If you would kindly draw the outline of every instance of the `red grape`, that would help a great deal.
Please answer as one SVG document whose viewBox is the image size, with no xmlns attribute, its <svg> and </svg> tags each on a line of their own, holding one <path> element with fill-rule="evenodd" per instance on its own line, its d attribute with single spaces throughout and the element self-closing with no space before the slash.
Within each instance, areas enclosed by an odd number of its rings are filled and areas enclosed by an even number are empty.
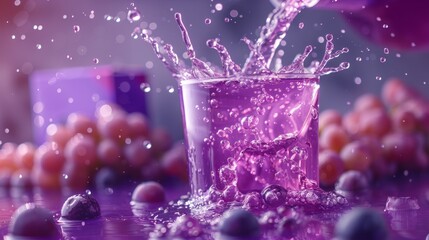
<svg viewBox="0 0 429 240">
<path fill-rule="evenodd" d="M 34 186 L 37 186 L 42 188 L 53 189 L 58 189 L 60 186 L 60 174 L 52 173 L 47 172 L 42 169 L 38 168 L 34 169 L 31 174 L 31 179 Z"/>
<path fill-rule="evenodd" d="M 113 114 L 111 117 L 107 118 L 99 119 L 97 124 L 98 128 L 99 131 L 102 137 L 112 139 L 120 143 L 124 143 L 127 138 L 130 138 L 130 128 L 127 121 L 126 115 L 122 114 Z"/>
<path fill-rule="evenodd" d="M 412 96 L 409 90 L 401 80 L 397 79 L 392 79 L 387 82 L 384 85 L 382 89 L 382 98 L 385 103 L 390 107 L 394 107 L 403 103 L 404 102 Z"/>
<path fill-rule="evenodd" d="M 56 143 L 52 142 L 47 142 L 39 146 L 35 152 L 34 159 L 34 165 L 38 168 L 39 168 L 48 173 L 53 174 L 59 174 L 62 169 L 63 165 L 64 165 L 65 159 L 63 152 L 63 150 Z"/>
<path fill-rule="evenodd" d="M 341 126 L 335 125 L 330 125 L 322 132 L 319 139 L 320 143 L 320 146 L 325 149 L 330 149 L 334 151 L 339 152 L 349 141 L 349 137 L 347 133 Z"/>
<path fill-rule="evenodd" d="M 97 155 L 100 161 L 104 164 L 110 166 L 114 166 L 119 164 L 122 158 L 122 150 L 118 143 L 115 141 L 111 139 L 103 139 L 99 144 L 97 148 Z"/>
<path fill-rule="evenodd" d="M 31 170 L 33 166 L 34 162 L 34 155 L 36 150 L 35 146 L 31 143 L 28 142 L 26 143 L 19 144 L 16 150 L 15 160 L 18 167 L 24 169 Z"/>
<path fill-rule="evenodd" d="M 133 192 L 132 197 L 132 201 L 140 203 L 159 203 L 165 201 L 165 195 L 164 188 L 159 183 L 150 181 L 149 182 L 145 182 L 138 185 Z"/>
<path fill-rule="evenodd" d="M 17 166 L 15 160 L 16 149 L 16 145 L 12 143 L 4 143 L 1 149 L 0 150 L 0 169 L 7 169 L 11 171 L 15 171 L 17 168 Z"/>
<path fill-rule="evenodd" d="M 408 132 L 412 132 L 416 130 L 417 130 L 418 125 L 418 121 L 414 113 L 410 110 L 402 106 L 401 106 L 397 108 L 392 112 L 392 121 L 394 126 L 396 130 Z"/>
<path fill-rule="evenodd" d="M 383 149 L 383 155 L 387 160 L 398 163 L 403 166 L 408 166 L 409 164 L 415 156 L 417 148 L 417 140 L 415 135 L 408 133 L 398 132 L 389 134 L 382 139 Z"/>
<path fill-rule="evenodd" d="M 383 109 L 384 109 L 383 103 L 381 101 L 377 96 L 370 94 L 366 94 L 362 95 L 355 101 L 354 108 L 355 111 L 361 112 L 374 109 L 378 110 Z"/>
<path fill-rule="evenodd" d="M 319 154 L 319 175 L 320 183 L 325 186 L 331 186 L 337 181 L 339 177 L 344 171 L 344 163 L 340 157 L 339 154 L 333 151 L 329 150 L 325 150 Z"/>
<path fill-rule="evenodd" d="M 359 129 L 360 115 L 358 112 L 353 111 L 345 114 L 343 118 L 343 126 L 348 133 L 352 135 L 354 135 L 358 133 Z"/>
<path fill-rule="evenodd" d="M 387 134 L 391 129 L 391 121 L 387 113 L 382 109 L 372 109 L 364 112 L 360 115 L 359 130 L 359 134 L 365 136 L 369 135 L 370 136 L 381 137 Z"/>
<path fill-rule="evenodd" d="M 69 128 L 73 135 L 80 134 L 88 135 L 94 138 L 95 139 L 97 139 L 98 135 L 96 123 L 93 120 L 86 116 L 82 114 L 77 113 L 73 113 L 68 116 L 66 126 L 67 127 Z"/>
<path fill-rule="evenodd" d="M 131 138 L 144 137 L 149 137 L 149 126 L 148 119 L 143 114 L 139 113 L 132 113 L 127 116 L 127 122 L 129 126 L 130 132 L 130 136 Z"/>
<path fill-rule="evenodd" d="M 330 125 L 338 125 L 340 126 L 342 122 L 342 118 L 341 114 L 338 111 L 330 109 L 322 112 L 319 116 L 319 132 L 323 132 L 326 127 Z"/>
<path fill-rule="evenodd" d="M 365 147 L 365 145 L 358 141 L 354 141 L 346 145 L 342 150 L 340 154 L 341 158 L 344 162 L 345 168 L 347 170 L 356 170 L 363 171 L 367 170 L 369 166 L 372 161 L 372 157 L 370 152 L 368 148 Z"/>
<path fill-rule="evenodd" d="M 51 141 L 56 143 L 62 148 L 64 148 L 66 144 L 73 135 L 70 129 L 69 129 L 62 125 L 55 124 L 51 124 L 46 128 L 46 132 L 48 141 Z"/>
<path fill-rule="evenodd" d="M 64 151 L 66 159 L 71 162 L 79 166 L 83 166 L 94 167 L 97 163 L 97 152 L 95 140 L 90 137 L 86 135 L 77 134 L 67 143 Z"/>
<path fill-rule="evenodd" d="M 124 153 L 125 157 L 129 163 L 132 167 L 141 167 L 149 163 L 152 159 L 152 155 L 151 150 L 152 152 L 152 146 L 151 142 L 150 142 L 144 138 L 138 138 L 133 140 L 132 140 L 130 144 L 126 144 L 124 149 Z"/>
</svg>

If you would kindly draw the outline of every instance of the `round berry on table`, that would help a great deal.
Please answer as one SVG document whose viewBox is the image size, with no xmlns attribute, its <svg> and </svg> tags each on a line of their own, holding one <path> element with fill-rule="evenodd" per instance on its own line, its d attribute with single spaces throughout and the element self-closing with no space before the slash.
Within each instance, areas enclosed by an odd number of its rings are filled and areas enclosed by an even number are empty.
<svg viewBox="0 0 429 240">
<path fill-rule="evenodd" d="M 75 194 L 67 199 L 64 203 L 61 210 L 61 218 L 69 220 L 84 220 L 95 219 L 101 215 L 100 208 L 99 204 L 95 198 L 90 195 L 86 194 Z"/>
<path fill-rule="evenodd" d="M 145 182 L 138 185 L 135 189 L 132 195 L 132 200 L 133 202 L 142 203 L 157 203 L 164 202 L 165 200 L 165 195 L 164 188 L 158 183 L 157 182 L 149 181 L 150 182 Z"/>
<path fill-rule="evenodd" d="M 49 210 L 37 206 L 33 203 L 27 203 L 16 210 L 13 215 L 10 222 L 9 227 L 9 232 L 12 236 L 21 237 L 42 239 L 57 239 L 61 236 L 57 227 L 54 219 L 52 215 Z"/>
<path fill-rule="evenodd" d="M 325 150 L 319 154 L 319 175 L 320 183 L 325 186 L 329 186 L 333 185 L 344 171 L 344 163 L 340 157 L 339 154 L 331 150 Z"/>
<path fill-rule="evenodd" d="M 336 191 L 340 193 L 342 192 L 353 193 L 360 193 L 368 189 L 369 188 L 369 184 L 367 178 L 362 172 L 352 170 L 346 172 L 341 175 L 336 186 Z"/>
<path fill-rule="evenodd" d="M 350 211 L 341 217 L 338 221 L 335 228 L 336 239 L 343 240 L 383 240 L 388 239 L 388 232 L 385 221 L 381 215 L 375 211 L 371 209 L 365 208 L 358 208 Z"/>
<path fill-rule="evenodd" d="M 234 209 L 226 212 L 222 217 L 219 224 L 219 230 L 221 234 L 232 237 L 250 238 L 259 235 L 260 226 L 256 217 L 251 213 L 243 209 Z"/>
</svg>

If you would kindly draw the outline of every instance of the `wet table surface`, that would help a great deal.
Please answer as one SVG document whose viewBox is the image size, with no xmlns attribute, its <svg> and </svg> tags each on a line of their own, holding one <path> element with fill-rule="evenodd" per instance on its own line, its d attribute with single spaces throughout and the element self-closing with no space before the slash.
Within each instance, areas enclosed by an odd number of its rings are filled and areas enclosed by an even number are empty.
<svg viewBox="0 0 429 240">
<path fill-rule="evenodd" d="M 156 222 L 171 222 L 180 214 L 165 214 L 160 218 L 157 214 L 159 208 L 136 208 L 131 206 L 130 202 L 133 185 L 108 191 L 92 192 L 93 196 L 99 201 L 101 209 L 101 218 L 83 222 L 58 222 L 65 239 L 149 239 L 154 229 L 154 217 L 158 216 Z M 390 229 L 390 239 L 424 239 L 429 232 L 429 177 L 417 176 L 375 185 L 367 194 L 360 196 L 358 203 L 353 206 L 370 206 L 383 214 Z M 72 193 L 50 192 L 35 190 L 9 189 L 0 189 L 0 230 L 3 236 L 7 233 L 7 229 L 11 216 L 16 208 L 27 202 L 33 202 L 52 211 L 58 220 L 62 204 Z M 333 229 L 338 218 L 344 212 L 322 212 L 310 216 L 317 230 L 324 232 L 318 236 L 308 236 L 314 239 L 332 239 Z M 405 197 L 411 197 L 417 199 L 420 206 L 419 210 L 388 212 L 383 212 L 388 196 Z M 176 201 L 180 196 L 188 191 L 187 185 L 180 185 L 167 188 L 167 199 Z M 224 239 L 207 227 L 202 235 L 196 239 Z M 280 239 L 277 237 L 270 237 L 270 233 L 265 232 L 260 239 Z"/>
</svg>

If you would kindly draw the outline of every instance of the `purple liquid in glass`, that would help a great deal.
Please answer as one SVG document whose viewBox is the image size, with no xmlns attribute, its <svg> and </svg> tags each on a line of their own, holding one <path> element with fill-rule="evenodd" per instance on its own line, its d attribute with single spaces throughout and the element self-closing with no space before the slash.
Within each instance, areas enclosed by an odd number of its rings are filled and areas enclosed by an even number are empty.
<svg viewBox="0 0 429 240">
<path fill-rule="evenodd" d="M 237 187 L 238 192 L 230 197 L 233 198 L 238 194 L 244 194 L 255 191 L 259 192 L 268 185 L 276 184 L 288 189 L 298 190 L 310 186 L 317 186 L 318 178 L 317 156 L 318 146 L 318 98 L 319 82 L 318 78 L 310 74 L 288 74 L 290 75 L 244 76 L 219 79 L 199 80 L 185 80 L 180 82 L 180 92 L 188 155 L 192 196 L 204 195 L 210 187 L 221 194 L 230 187 Z M 238 200 L 224 197 L 226 201 Z"/>
</svg>

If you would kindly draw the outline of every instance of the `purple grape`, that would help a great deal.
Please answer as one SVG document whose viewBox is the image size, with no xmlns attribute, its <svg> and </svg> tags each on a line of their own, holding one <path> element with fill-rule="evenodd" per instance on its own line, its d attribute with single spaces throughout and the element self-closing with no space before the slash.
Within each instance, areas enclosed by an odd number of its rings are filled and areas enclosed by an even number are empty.
<svg viewBox="0 0 429 240">
<path fill-rule="evenodd" d="M 336 192 L 341 193 L 345 192 L 348 193 L 360 193 L 368 189 L 369 185 L 368 181 L 366 177 L 362 172 L 352 170 L 346 172 L 341 175 L 338 182 L 336 186 Z"/>
<path fill-rule="evenodd" d="M 101 216 L 99 203 L 97 201 L 93 196 L 86 194 L 75 194 L 67 199 L 64 203 L 61 210 L 61 217 L 68 220 L 85 220 L 94 219 Z"/>
<path fill-rule="evenodd" d="M 382 216 L 378 213 L 371 209 L 365 208 L 358 208 L 350 211 L 341 217 L 338 221 L 335 228 L 335 232 L 337 239 L 342 240 L 383 240 L 388 239 L 388 232 L 385 221 Z"/>
<path fill-rule="evenodd" d="M 220 233 L 227 236 L 234 237 L 249 238 L 258 236 L 260 228 L 257 218 L 251 213 L 243 209 L 234 209 L 226 212 L 222 217 L 219 224 L 219 229 Z"/>
<path fill-rule="evenodd" d="M 149 182 L 145 182 L 138 185 L 135 189 L 132 195 L 132 201 L 142 203 L 159 203 L 165 201 L 165 195 L 164 188 L 159 183 L 150 181 Z"/>
<path fill-rule="evenodd" d="M 264 188 L 261 193 L 263 199 L 265 203 L 269 206 L 274 207 L 278 207 L 283 204 L 285 203 L 285 201 L 287 193 L 286 189 L 278 185 L 271 185 Z"/>
<path fill-rule="evenodd" d="M 52 214 L 46 209 L 37 206 L 33 203 L 27 203 L 16 210 L 13 215 L 10 222 L 9 227 L 9 233 L 13 236 L 33 238 L 53 239 L 57 239 L 61 237 Z"/>
</svg>

